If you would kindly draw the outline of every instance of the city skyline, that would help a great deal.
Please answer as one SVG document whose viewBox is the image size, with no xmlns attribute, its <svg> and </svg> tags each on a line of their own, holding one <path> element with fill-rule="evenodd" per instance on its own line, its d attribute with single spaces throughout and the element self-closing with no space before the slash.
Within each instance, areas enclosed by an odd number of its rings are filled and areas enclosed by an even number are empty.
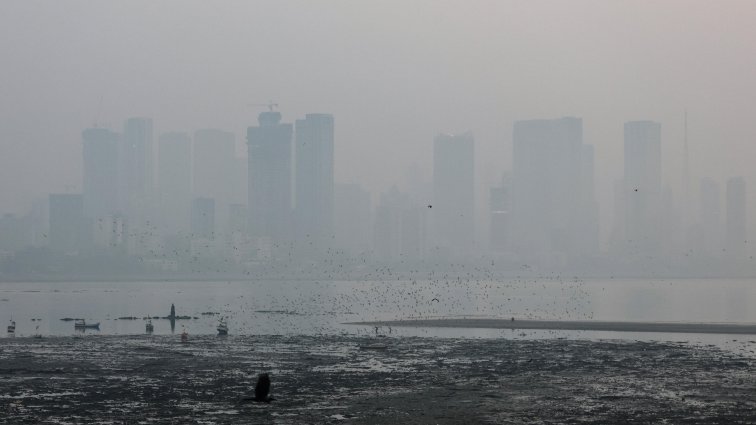
<svg viewBox="0 0 756 425">
<path fill-rule="evenodd" d="M 490 188 L 496 186 L 495 180 L 492 184 L 478 184 L 475 188 L 475 214 L 476 230 L 475 239 L 480 243 L 486 245 L 490 244 L 489 219 L 486 212 L 489 200 L 488 196 Z M 615 213 L 618 203 L 604 201 L 597 210 L 599 217 L 598 223 L 600 224 L 598 245 L 602 251 L 613 249 L 612 245 L 617 235 L 617 222 L 618 218 Z M 698 223 L 698 211 L 701 196 L 700 191 L 693 190 L 689 198 L 689 207 L 686 214 L 681 214 L 681 218 L 687 221 L 686 226 L 691 226 Z M 170 134 L 176 132 L 159 133 L 157 129 L 152 131 L 153 138 L 157 143 L 152 142 L 151 157 L 147 159 L 152 162 L 153 176 L 146 179 L 156 180 L 160 172 L 159 168 L 159 139 L 165 134 Z M 234 142 L 234 159 L 238 161 L 232 173 L 226 179 L 232 178 L 239 182 L 239 176 L 246 175 L 246 164 L 241 166 L 240 162 L 246 162 L 245 151 L 239 152 L 239 143 Z M 386 189 L 372 190 L 363 181 L 358 182 L 371 192 L 372 203 L 376 204 L 381 192 L 388 190 L 393 184 L 407 190 L 412 183 L 404 177 L 396 179 Z M 234 190 L 239 193 L 230 195 L 237 204 L 245 201 L 246 188 L 241 185 L 235 185 Z M 671 190 L 674 181 L 664 180 L 663 185 L 670 195 L 676 192 L 679 196 L 673 201 L 679 203 L 683 201 L 682 187 L 677 191 Z M 482 173 L 491 172 L 491 168 L 484 161 L 475 168 L 475 180 L 480 182 Z M 55 193 L 84 193 L 84 182 L 77 186 L 66 186 L 65 190 L 58 191 Z M 691 183 L 695 188 L 702 179 L 711 179 L 711 176 L 704 176 L 699 178 L 700 171 L 693 169 L 692 177 L 688 177 Z M 105 127 L 91 127 L 91 130 L 107 131 L 119 136 L 119 151 L 126 142 L 123 139 L 123 135 Z M 420 169 L 419 178 L 429 184 L 432 179 L 432 170 L 425 172 Z M 155 192 L 150 195 L 150 202 L 159 202 L 160 193 L 154 183 L 152 187 Z M 595 183 L 594 192 L 598 191 L 602 183 L 609 179 L 605 176 L 598 176 Z M 499 176 L 512 171 L 510 169 L 499 167 L 492 172 Z M 229 211 L 221 211 L 216 216 L 219 220 L 228 221 Z M 130 118 L 125 121 L 124 129 L 129 124 L 129 120 L 145 120 L 149 121 L 148 125 L 153 125 L 151 118 Z M 748 231 L 753 233 L 755 220 L 747 220 Z M 602 161 L 598 161 L 595 166 L 594 174 L 603 167 Z M 232 139 L 238 139 L 232 131 L 223 131 Z M 6 212 L 12 212 L 17 216 L 24 216 L 25 210 L 15 212 L 6 210 Z M 86 181 L 83 177 L 86 167 L 86 160 L 82 164 L 82 182 Z M 746 191 L 747 203 L 753 195 L 750 191 Z M 665 158 L 667 163 L 671 162 L 674 167 L 675 158 Z M 193 133 L 205 131 L 222 131 L 211 129 L 207 130 L 200 128 Z M 682 237 L 689 241 L 697 236 L 687 235 Z M 722 184 L 734 175 L 719 179 Z M 337 161 L 333 166 L 334 172 L 340 166 Z M 357 182 L 353 178 L 339 183 Z M 296 200 L 292 199 L 292 214 L 294 214 L 294 207 Z M 666 165 L 662 170 L 662 174 L 668 174 Z M 337 156 L 338 144 L 334 148 L 334 156 Z M 120 194 L 119 204 L 123 202 L 123 194 Z M 219 205 L 230 205 L 231 203 L 224 202 Z M 117 190 L 122 192 L 126 190 L 122 187 Z M 431 149 L 432 143 L 425 143 Z M 591 148 L 594 152 L 591 156 L 595 156 L 595 149 Z M 612 198 L 616 194 L 613 189 Z M 671 143 L 669 141 L 661 148 Z M 626 224 L 622 226 L 624 232 Z M 294 143 L 291 150 L 295 149 Z"/>
<path fill-rule="evenodd" d="M 258 125 L 247 128 L 248 157 L 236 155 L 234 133 L 217 129 L 167 132 L 155 137 L 151 118 L 126 118 L 123 134 L 99 126 L 82 130 L 81 149 L 84 159 L 82 193 L 50 193 L 50 226 L 24 233 L 27 241 L 42 230 L 53 235 L 49 246 L 79 255 L 89 255 L 93 248 L 118 248 L 122 254 L 179 252 L 212 257 L 228 255 L 230 245 L 237 265 L 249 261 L 275 261 L 286 255 L 295 260 L 316 259 L 335 248 L 376 261 L 424 261 L 439 257 L 467 261 L 478 252 L 544 267 L 563 267 L 597 258 L 644 262 L 643 257 L 672 262 L 684 252 L 703 258 L 744 258 L 754 251 L 748 247 L 748 189 L 742 175 L 728 178 L 726 197 L 718 195 L 719 182 L 709 177 L 701 179 L 697 207 L 684 208 L 681 194 L 676 195 L 662 180 L 662 124 L 651 121 L 629 121 L 624 124 L 625 176 L 615 184 L 616 209 L 609 233 L 599 234 L 599 209 L 606 208 L 595 200 L 596 162 L 593 146 L 584 144 L 581 118 L 537 119 L 514 122 L 513 169 L 501 169 L 501 183 L 485 187 L 475 181 L 474 136 L 469 132 L 453 135 L 441 133 L 431 140 L 434 169 L 432 180 L 416 174 L 414 184 L 403 185 L 399 175 L 389 190 L 371 194 L 357 182 L 350 185 L 334 181 L 336 139 L 333 114 L 309 113 L 292 124 L 282 123 L 283 114 L 272 110 L 259 114 Z M 68 230 L 66 238 L 51 229 L 54 222 L 78 223 L 79 233 Z M 26 217 L 4 215 L 3 227 Z M 163 266 L 166 270 L 176 269 L 181 254 Z M 477 211 L 480 200 L 472 201 L 483 189 L 485 208 Z M 239 198 L 240 187 L 248 190 L 246 199 Z M 348 238 L 341 224 L 352 233 Z"/>
<path fill-rule="evenodd" d="M 1 0 L 0 9 L 0 305 L 7 326 L 2 338 L 1 422 L 46 423 L 96 422 L 319 423 L 577 423 L 743 422 L 752 419 L 756 340 L 756 129 L 753 118 L 756 81 L 756 0 L 225 0 Z"/>
<path fill-rule="evenodd" d="M 350 142 L 337 145 L 335 175 L 336 182 L 359 182 L 373 194 L 390 189 L 393 177 L 380 166 L 392 160 L 401 173 L 414 163 L 426 179 L 433 173 L 427 143 L 438 133 L 474 132 L 476 140 L 477 181 L 493 186 L 501 177 L 497 170 L 511 166 L 512 124 L 518 120 L 579 115 L 585 123 L 584 143 L 594 146 L 597 165 L 596 198 L 603 206 L 612 203 L 614 180 L 622 176 L 622 127 L 625 121 L 648 119 L 664 124 L 664 181 L 677 191 L 682 189 L 684 117 L 687 108 L 691 187 L 706 175 L 723 182 L 732 175 L 742 175 L 750 183 L 756 176 L 748 159 L 756 155 L 756 132 L 747 116 L 756 88 L 750 75 L 756 56 L 751 43 L 754 6 L 747 2 L 728 2 L 726 6 L 705 2 L 670 1 L 656 4 L 625 2 L 611 5 L 579 0 L 570 4 L 483 2 L 480 7 L 465 7 L 461 2 L 435 3 L 419 1 L 399 20 L 394 11 L 408 7 L 392 1 L 359 5 L 338 4 L 323 9 L 299 0 L 254 7 L 216 8 L 190 2 L 180 8 L 146 3 L 85 5 L 76 2 L 48 5 L 12 1 L 2 15 L 8 36 L 0 41 L 6 64 L 0 133 L 0 189 L 3 212 L 22 213 L 48 192 L 80 190 L 80 130 L 98 124 L 119 131 L 123 118 L 142 115 L 154 118 L 156 142 L 159 134 L 182 129 L 220 128 L 235 133 L 237 155 L 243 154 L 246 129 L 262 104 L 273 98 L 292 119 L 314 111 L 327 111 L 340 119 L 339 137 Z M 274 43 L 266 42 L 269 35 L 291 25 L 308 33 L 307 44 L 292 36 L 277 37 Z M 203 24 L 186 26 L 205 15 L 235 36 L 228 37 Z M 542 20 L 549 31 L 533 31 L 526 23 L 530 19 Z M 601 209 L 603 234 L 613 214 L 607 207 Z M 477 210 L 484 208 L 485 189 L 479 189 Z M 674 17 L 685 25 L 669 25 L 667 17 Z M 120 37 L 116 34 L 131 34 L 139 27 L 139 37 Z M 24 191 L 11 183 L 23 179 Z M 366 31 L 349 32 L 356 25 Z M 150 9 L 149 18 L 138 11 Z M 68 16 L 64 23 L 54 16 Z"/>
</svg>

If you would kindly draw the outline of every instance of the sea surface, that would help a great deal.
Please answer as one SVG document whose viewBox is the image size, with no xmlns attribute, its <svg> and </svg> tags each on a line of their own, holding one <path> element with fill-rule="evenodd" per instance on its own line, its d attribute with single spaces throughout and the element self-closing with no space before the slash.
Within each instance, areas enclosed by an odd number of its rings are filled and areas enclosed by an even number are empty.
<svg viewBox="0 0 756 425">
<path fill-rule="evenodd" d="M 363 321 L 442 317 L 474 317 L 585 320 L 756 323 L 756 279 L 585 279 L 556 276 L 534 279 L 487 280 L 445 275 L 424 280 L 336 281 L 246 281 L 88 282 L 0 283 L 0 337 L 6 337 L 5 326 L 12 318 L 17 324 L 16 337 L 39 335 L 132 335 L 145 333 L 146 317 L 167 317 L 173 303 L 177 315 L 192 317 L 173 323 L 164 319 L 153 319 L 154 333 L 160 335 L 180 334 L 184 329 L 191 335 L 214 335 L 220 316 L 227 319 L 231 335 L 254 335 L 381 334 L 454 337 L 561 338 L 679 340 L 724 345 L 731 341 L 756 339 L 756 335 L 639 334 L 571 331 L 518 331 L 489 329 L 379 328 L 346 324 Z M 99 330 L 75 331 L 73 322 L 60 319 L 84 318 L 88 323 L 100 322 Z"/>
</svg>

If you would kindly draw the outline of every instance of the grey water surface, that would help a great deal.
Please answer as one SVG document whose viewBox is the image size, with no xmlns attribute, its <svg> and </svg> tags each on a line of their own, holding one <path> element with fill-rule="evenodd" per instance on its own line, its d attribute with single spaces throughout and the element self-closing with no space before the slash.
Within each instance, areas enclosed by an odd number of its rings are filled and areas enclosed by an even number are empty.
<svg viewBox="0 0 756 425">
<path fill-rule="evenodd" d="M 0 283 L 0 319 L 7 323 L 11 318 L 17 322 L 16 336 L 47 335 L 80 335 L 66 318 L 80 318 L 101 324 L 99 330 L 88 330 L 83 334 L 126 335 L 145 333 L 146 317 L 167 317 L 172 303 L 178 315 L 192 318 L 176 321 L 173 329 L 168 319 L 153 319 L 155 335 L 177 334 L 185 330 L 191 334 L 214 334 L 220 316 L 227 318 L 231 334 L 251 335 L 381 334 L 480 337 L 562 337 L 676 339 L 720 342 L 742 337 L 729 336 L 628 334 L 570 331 L 517 331 L 482 329 L 379 329 L 344 324 L 350 322 L 412 318 L 463 317 L 521 318 L 557 320 L 589 320 L 733 323 L 756 323 L 756 310 L 748 307 L 756 304 L 756 281 L 697 279 L 658 280 L 570 279 L 543 278 L 499 281 L 348 281 L 326 282 L 304 281 L 251 281 L 217 282 L 195 281 L 160 282 L 84 282 Z"/>
</svg>

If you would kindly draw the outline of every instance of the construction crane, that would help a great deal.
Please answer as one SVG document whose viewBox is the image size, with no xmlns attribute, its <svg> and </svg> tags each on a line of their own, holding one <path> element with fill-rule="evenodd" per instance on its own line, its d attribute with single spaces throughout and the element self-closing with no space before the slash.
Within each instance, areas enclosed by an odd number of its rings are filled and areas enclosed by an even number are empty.
<svg viewBox="0 0 756 425">
<path fill-rule="evenodd" d="M 271 113 L 274 109 L 274 108 L 278 108 L 278 104 L 273 102 L 272 100 L 265 104 L 248 104 L 248 106 L 267 107 Z"/>
</svg>

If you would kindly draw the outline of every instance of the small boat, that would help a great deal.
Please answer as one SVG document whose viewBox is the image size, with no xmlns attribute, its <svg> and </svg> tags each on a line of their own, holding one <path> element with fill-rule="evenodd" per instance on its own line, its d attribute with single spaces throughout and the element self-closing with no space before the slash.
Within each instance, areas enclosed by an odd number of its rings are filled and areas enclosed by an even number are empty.
<svg viewBox="0 0 756 425">
<path fill-rule="evenodd" d="M 184 343 L 188 343 L 188 334 L 186 330 L 184 329 L 181 334 L 181 342 Z"/>
<path fill-rule="evenodd" d="M 99 329 L 100 322 L 87 324 L 84 319 L 75 319 L 75 321 L 74 325 L 75 329 L 96 329 L 100 330 Z"/>
<path fill-rule="evenodd" d="M 16 324 L 16 322 L 11 319 L 10 323 L 7 328 L 7 333 L 10 334 L 15 334 Z"/>
<path fill-rule="evenodd" d="M 228 333 L 228 327 L 226 321 L 222 318 L 221 317 L 218 325 L 217 328 L 218 335 L 227 335 Z"/>
<path fill-rule="evenodd" d="M 152 323 L 151 318 L 149 318 L 147 323 L 146 326 L 146 333 L 150 333 L 149 334 L 153 333 L 154 329 L 154 325 Z"/>
</svg>

